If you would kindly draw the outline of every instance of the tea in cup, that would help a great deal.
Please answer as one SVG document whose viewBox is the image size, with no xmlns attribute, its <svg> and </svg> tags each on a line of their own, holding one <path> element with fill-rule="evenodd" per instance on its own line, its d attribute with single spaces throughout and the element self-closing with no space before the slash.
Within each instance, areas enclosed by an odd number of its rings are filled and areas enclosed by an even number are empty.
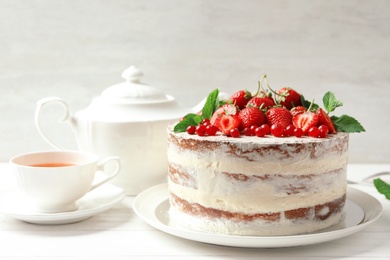
<svg viewBox="0 0 390 260">
<path fill-rule="evenodd" d="M 120 162 L 118 157 L 108 157 L 100 160 L 97 155 L 90 153 L 75 151 L 43 151 L 19 155 L 9 159 L 15 170 L 16 183 L 20 191 L 31 204 L 36 211 L 46 213 L 53 213 L 73 211 L 77 209 L 77 201 L 90 191 L 98 187 L 112 179 L 119 173 L 120 167 Z M 103 172 L 103 177 L 96 174 L 97 170 Z"/>
</svg>

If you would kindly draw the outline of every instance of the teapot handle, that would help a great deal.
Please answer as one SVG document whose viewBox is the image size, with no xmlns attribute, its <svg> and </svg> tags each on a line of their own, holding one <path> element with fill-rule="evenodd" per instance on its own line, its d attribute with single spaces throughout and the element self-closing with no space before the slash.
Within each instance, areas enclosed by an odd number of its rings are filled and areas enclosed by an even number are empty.
<svg viewBox="0 0 390 260">
<path fill-rule="evenodd" d="M 63 122 L 67 122 L 71 123 L 72 126 L 73 124 L 73 118 L 71 115 L 70 110 L 68 105 L 63 99 L 56 97 L 48 97 L 42 99 L 37 102 L 37 104 L 35 112 L 35 125 L 38 131 L 41 136 L 47 143 L 53 147 L 58 150 L 62 150 L 64 149 L 59 146 L 54 144 L 47 136 L 43 131 L 42 128 L 40 121 L 40 118 L 43 107 L 49 104 L 50 103 L 58 103 L 62 104 L 65 108 L 65 116 L 60 120 Z"/>
</svg>

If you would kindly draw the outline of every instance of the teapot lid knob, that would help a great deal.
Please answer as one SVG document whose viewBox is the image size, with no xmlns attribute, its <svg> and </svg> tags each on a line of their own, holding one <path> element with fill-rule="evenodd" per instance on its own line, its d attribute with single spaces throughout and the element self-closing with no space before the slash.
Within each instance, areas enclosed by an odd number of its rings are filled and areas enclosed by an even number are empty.
<svg viewBox="0 0 390 260">
<path fill-rule="evenodd" d="M 141 78 L 145 74 L 135 66 L 131 66 L 124 70 L 121 75 L 126 81 L 118 84 L 113 85 L 105 89 L 102 93 L 102 97 L 108 102 L 117 102 L 138 103 L 136 104 L 155 102 L 162 102 L 170 100 L 167 95 L 157 88 L 148 85 L 141 82 Z"/>
<path fill-rule="evenodd" d="M 126 81 L 131 82 L 137 83 L 140 82 L 141 77 L 144 75 L 143 72 L 136 67 L 134 66 L 130 66 L 130 67 L 123 71 L 121 75 Z"/>
</svg>

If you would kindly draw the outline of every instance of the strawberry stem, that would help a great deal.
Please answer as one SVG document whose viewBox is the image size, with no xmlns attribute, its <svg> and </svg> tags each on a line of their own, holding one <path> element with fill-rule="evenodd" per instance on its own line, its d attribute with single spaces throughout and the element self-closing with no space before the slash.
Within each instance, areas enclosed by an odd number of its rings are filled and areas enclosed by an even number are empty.
<svg viewBox="0 0 390 260">
<path fill-rule="evenodd" d="M 266 77 L 268 77 L 264 74 L 263 74 L 261 79 L 260 80 L 259 82 L 258 80 L 258 87 L 257 92 L 252 96 L 261 96 L 258 94 L 260 94 L 262 90 L 265 94 L 266 92 L 263 88 L 262 83 L 264 79 L 266 82 Z"/>
<path fill-rule="evenodd" d="M 266 85 L 269 90 L 271 90 L 271 92 L 276 93 L 269 85 L 267 80 L 267 76 L 265 75 L 263 75 L 263 78 Z"/>
<path fill-rule="evenodd" d="M 268 84 L 267 77 L 267 75 L 265 74 L 263 74 L 260 80 L 259 82 L 258 80 L 258 89 L 254 96 L 263 97 L 272 97 L 272 93 L 278 94 L 274 92 Z M 264 88 L 264 85 L 265 84 L 266 85 L 267 89 Z M 263 85 L 262 83 L 264 82 L 264 84 Z"/>
<path fill-rule="evenodd" d="M 314 103 L 314 98 L 310 104 L 309 109 L 308 107 L 307 111 L 310 111 Z"/>
<path fill-rule="evenodd" d="M 261 81 L 258 81 L 258 87 L 257 92 L 252 96 L 255 96 L 253 97 L 258 96 L 259 92 L 260 94 L 261 86 Z"/>
<path fill-rule="evenodd" d="M 266 85 L 269 91 L 275 95 L 275 98 L 274 99 L 276 103 L 276 105 L 280 105 L 281 101 L 283 101 L 285 99 L 286 95 L 280 94 L 276 92 L 278 91 L 273 90 L 269 85 L 267 80 L 267 76 L 265 75 L 263 75 L 263 78 Z"/>
</svg>

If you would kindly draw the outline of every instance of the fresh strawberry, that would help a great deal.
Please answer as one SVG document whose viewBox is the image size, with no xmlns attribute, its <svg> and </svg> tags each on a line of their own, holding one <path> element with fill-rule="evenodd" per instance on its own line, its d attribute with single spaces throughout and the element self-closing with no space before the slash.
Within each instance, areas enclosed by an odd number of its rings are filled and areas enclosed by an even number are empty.
<svg viewBox="0 0 390 260">
<path fill-rule="evenodd" d="M 252 94 L 248 91 L 244 90 L 240 90 L 232 95 L 227 102 L 235 105 L 239 108 L 242 109 L 247 105 L 248 101 L 252 98 Z"/>
<path fill-rule="evenodd" d="M 260 126 L 265 123 L 265 116 L 263 112 L 259 109 L 256 107 L 246 107 L 239 112 L 239 117 L 241 120 L 241 126 L 243 129 L 248 128 L 254 125 L 256 126 Z"/>
<path fill-rule="evenodd" d="M 229 135 L 230 130 L 235 128 L 239 128 L 241 123 L 241 118 L 240 120 L 239 115 L 237 107 L 231 104 L 226 104 L 216 110 L 212 116 L 210 120 L 210 123 L 215 126 L 219 128 L 219 130 L 223 132 L 224 134 Z"/>
<path fill-rule="evenodd" d="M 293 117 L 298 114 L 306 112 L 306 108 L 302 106 L 296 106 L 298 107 L 293 107 L 290 111 Z"/>
<path fill-rule="evenodd" d="M 224 104 L 215 111 L 210 119 L 210 123 L 214 125 L 215 121 L 220 117 L 223 115 L 233 115 L 237 114 L 237 116 L 239 112 L 236 106 L 231 104 Z"/>
<path fill-rule="evenodd" d="M 275 104 L 274 100 L 270 97 L 266 96 L 256 96 L 254 97 L 248 101 L 247 106 L 248 107 L 255 107 L 263 109 L 267 109 L 274 106 Z"/>
<path fill-rule="evenodd" d="M 336 133 L 336 130 L 334 125 L 328 114 L 326 114 L 320 107 L 317 111 L 318 117 L 318 124 L 321 125 L 326 125 L 328 127 L 329 131 L 330 134 Z"/>
<path fill-rule="evenodd" d="M 304 134 L 306 134 L 308 130 L 312 127 L 317 125 L 319 117 L 316 113 L 308 111 L 306 111 L 306 112 L 295 115 L 292 120 L 293 124 L 296 128 L 301 128 Z"/>
<path fill-rule="evenodd" d="M 230 130 L 240 127 L 241 121 L 238 115 L 237 114 L 235 115 L 223 115 L 221 116 L 216 120 L 214 125 L 219 128 L 219 130 L 225 134 L 225 135 L 229 135 L 230 134 Z"/>
<path fill-rule="evenodd" d="M 270 126 L 275 125 L 279 125 L 283 127 L 283 128 L 287 126 L 292 124 L 292 116 L 290 112 L 290 111 L 283 107 L 275 107 L 271 108 L 267 111 L 266 116 L 267 121 Z"/>
<path fill-rule="evenodd" d="M 279 89 L 278 92 L 277 91 L 280 100 L 280 104 L 285 107 L 289 110 L 295 106 L 300 106 L 302 105 L 301 100 L 301 95 L 293 89 L 286 87 Z"/>
</svg>

